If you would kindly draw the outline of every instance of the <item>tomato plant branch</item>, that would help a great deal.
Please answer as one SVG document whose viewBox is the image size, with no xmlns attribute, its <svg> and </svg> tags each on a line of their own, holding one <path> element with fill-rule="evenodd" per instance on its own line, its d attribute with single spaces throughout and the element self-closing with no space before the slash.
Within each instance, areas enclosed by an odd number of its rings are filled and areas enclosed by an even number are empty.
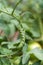
<svg viewBox="0 0 43 65">
<path fill-rule="evenodd" d="M 11 14 L 13 15 L 14 12 L 16 8 L 22 0 L 21 0 L 18 2 L 17 3 L 13 10 Z"/>
<path fill-rule="evenodd" d="M 23 47 L 25 40 L 25 30 L 24 30 L 20 21 L 21 20 L 17 18 L 15 14 L 15 16 L 8 13 L 0 10 L 0 11 L 9 15 L 16 19 L 19 23 L 18 28 L 20 32 L 21 36 L 21 42 L 18 48 Z"/>
<path fill-rule="evenodd" d="M 39 24 L 40 28 L 41 38 L 43 41 L 43 30 L 41 18 L 39 16 Z"/>
<path fill-rule="evenodd" d="M 12 15 L 7 12 L 0 10 L 0 12 L 2 12 L 11 16 L 16 19 L 16 20 L 20 22 L 20 21 L 16 16 Z"/>
</svg>

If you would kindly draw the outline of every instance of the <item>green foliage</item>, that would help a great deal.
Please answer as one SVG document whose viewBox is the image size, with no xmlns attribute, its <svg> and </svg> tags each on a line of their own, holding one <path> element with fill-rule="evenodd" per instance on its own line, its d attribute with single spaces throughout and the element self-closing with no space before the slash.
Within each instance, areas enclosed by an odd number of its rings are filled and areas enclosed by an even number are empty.
<svg viewBox="0 0 43 65">
<path fill-rule="evenodd" d="M 0 0 L 0 65 L 43 65 L 43 4 L 43 0 Z M 39 43 L 42 48 L 42 49 L 40 49 L 36 48 L 29 51 L 27 50 L 28 48 L 28 44 L 32 44 L 29 42 L 35 42 Z M 32 57 L 33 60 L 31 60 L 31 55 L 34 55 L 34 58 L 36 59 L 35 61 Z"/>
</svg>

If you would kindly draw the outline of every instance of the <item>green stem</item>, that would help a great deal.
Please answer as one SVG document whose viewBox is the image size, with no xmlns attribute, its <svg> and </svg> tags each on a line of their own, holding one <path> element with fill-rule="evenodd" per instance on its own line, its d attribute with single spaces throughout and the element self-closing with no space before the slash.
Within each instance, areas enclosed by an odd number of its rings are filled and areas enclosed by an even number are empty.
<svg viewBox="0 0 43 65">
<path fill-rule="evenodd" d="M 2 12 L 9 15 L 10 16 L 11 16 L 16 19 L 16 20 L 20 22 L 20 21 L 16 16 L 12 15 L 7 12 L 0 10 L 0 12 Z"/>
<path fill-rule="evenodd" d="M 18 2 L 17 3 L 13 10 L 11 14 L 13 15 L 14 12 L 16 8 L 22 0 L 21 0 Z"/>
<path fill-rule="evenodd" d="M 40 28 L 41 38 L 43 41 L 43 30 L 41 18 L 39 16 L 39 24 Z"/>
</svg>

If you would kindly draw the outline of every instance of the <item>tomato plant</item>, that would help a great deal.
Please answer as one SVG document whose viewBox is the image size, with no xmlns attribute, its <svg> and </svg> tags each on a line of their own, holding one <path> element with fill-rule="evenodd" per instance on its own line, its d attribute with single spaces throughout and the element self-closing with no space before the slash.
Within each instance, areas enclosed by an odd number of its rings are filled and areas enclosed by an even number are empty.
<svg viewBox="0 0 43 65">
<path fill-rule="evenodd" d="M 43 65 L 43 0 L 0 0 L 0 65 Z"/>
</svg>

